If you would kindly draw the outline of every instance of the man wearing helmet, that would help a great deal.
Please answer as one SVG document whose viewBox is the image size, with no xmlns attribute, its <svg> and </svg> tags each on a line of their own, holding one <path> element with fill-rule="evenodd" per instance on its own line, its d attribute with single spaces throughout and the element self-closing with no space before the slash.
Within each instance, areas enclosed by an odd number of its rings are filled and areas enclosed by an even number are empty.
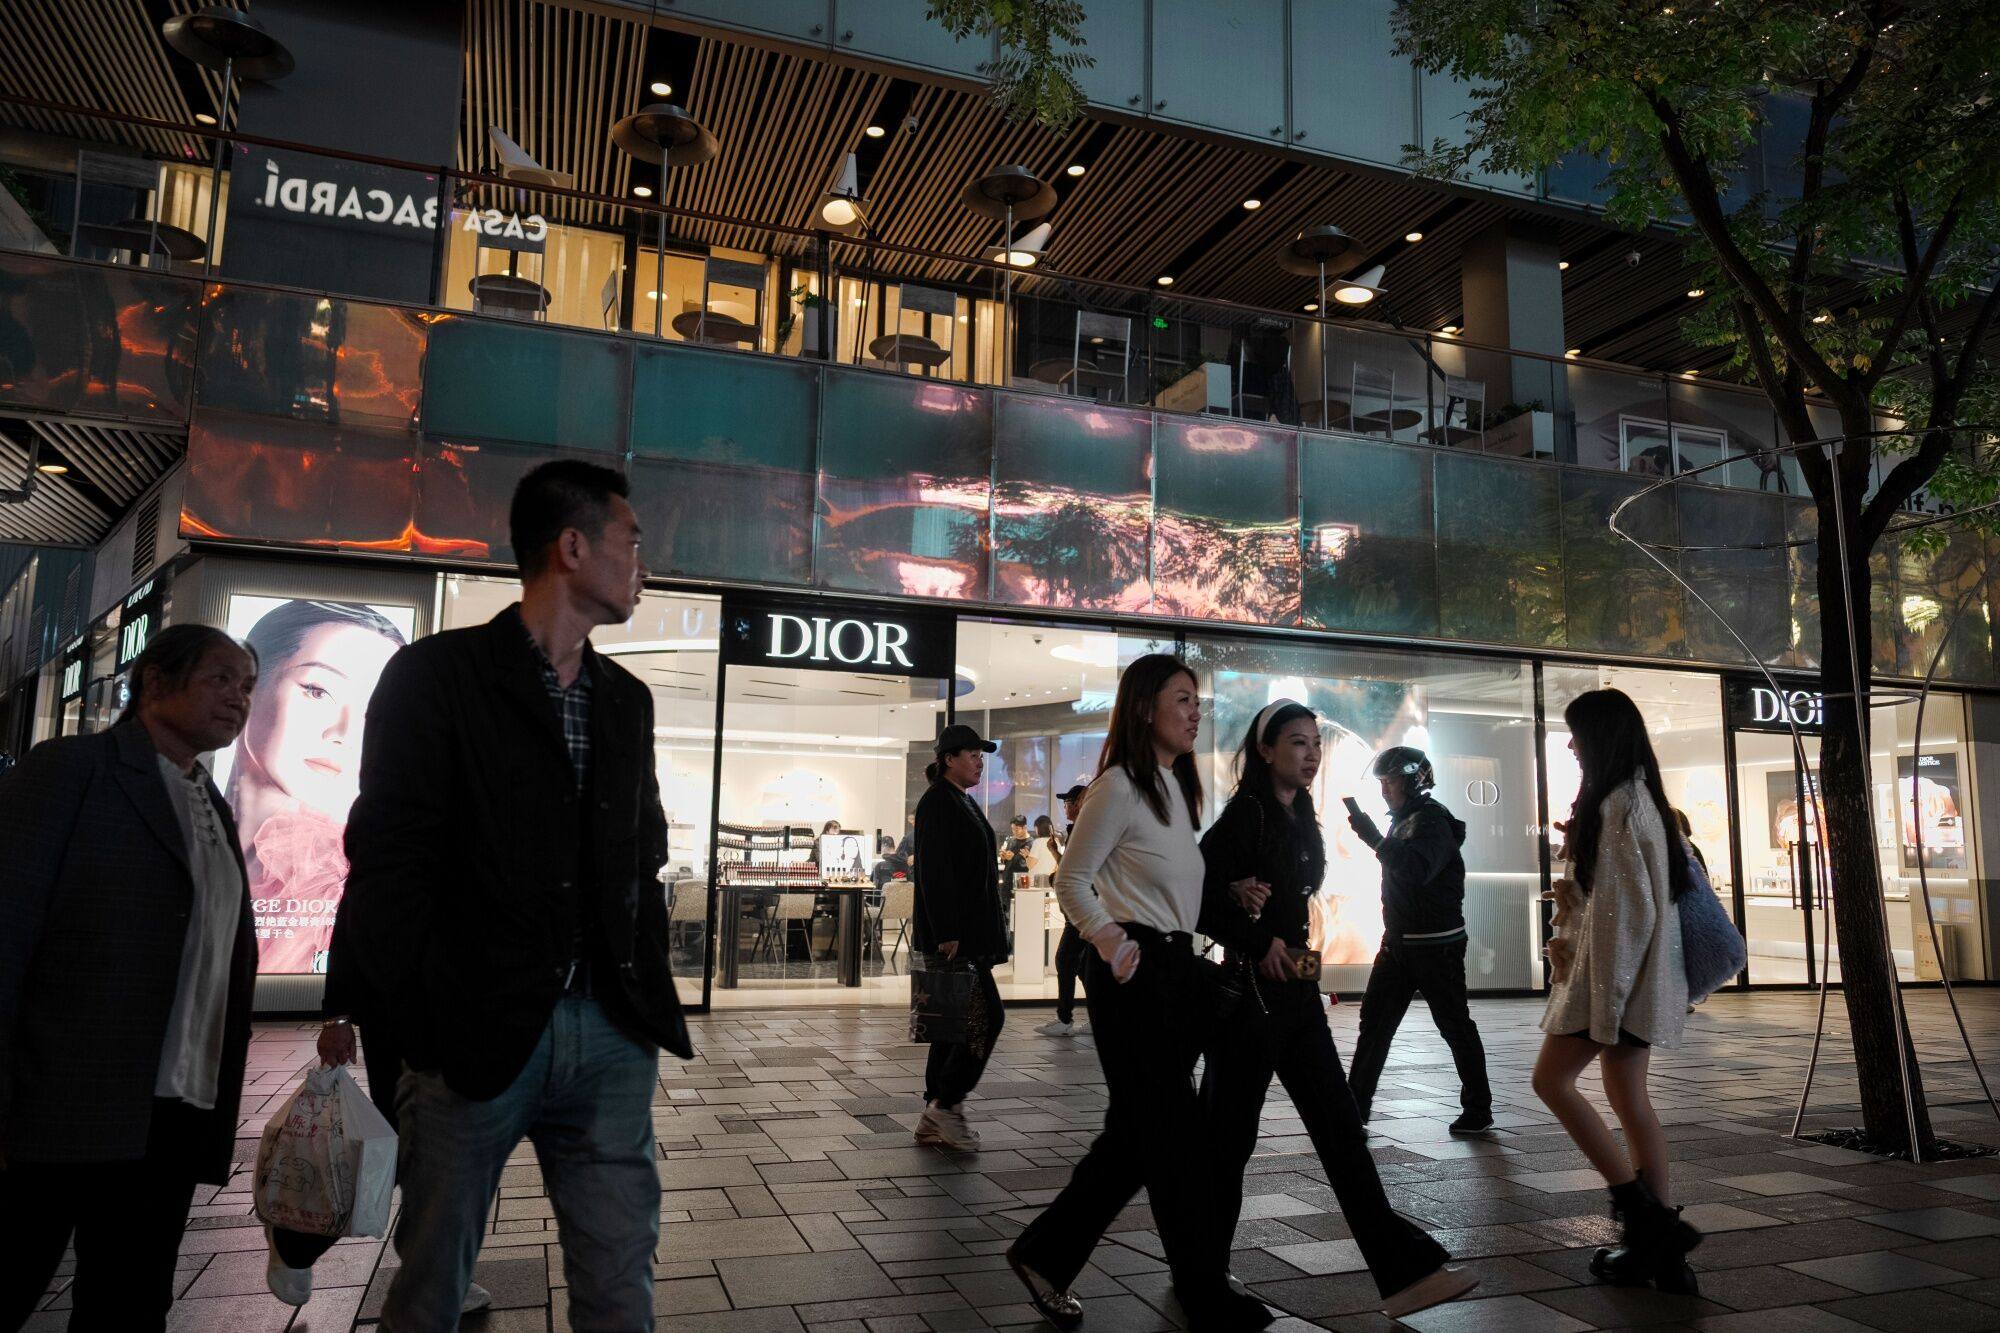
<svg viewBox="0 0 2000 1333">
<path fill-rule="evenodd" d="M 1381 861 L 1384 934 L 1364 997 L 1348 1081 L 1365 1122 L 1391 1043 L 1414 995 L 1421 992 L 1440 1031 L 1451 1050 L 1461 1086 L 1462 1115 L 1449 1126 L 1453 1134 L 1477 1134 L 1492 1128 L 1492 1106 L 1482 1042 L 1468 1009 L 1465 970 L 1467 939 L 1463 915 L 1465 825 L 1428 793 L 1435 782 L 1428 756 L 1412 746 L 1395 746 L 1380 753 L 1371 767 L 1391 814 L 1391 828 L 1384 835 L 1370 817 L 1351 806 L 1350 825 Z"/>
</svg>

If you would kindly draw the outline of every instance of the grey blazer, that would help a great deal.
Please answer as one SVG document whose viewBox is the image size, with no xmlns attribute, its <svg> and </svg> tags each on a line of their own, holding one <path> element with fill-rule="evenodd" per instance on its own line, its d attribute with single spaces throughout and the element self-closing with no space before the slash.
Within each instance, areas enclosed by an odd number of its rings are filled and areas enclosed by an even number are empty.
<svg viewBox="0 0 2000 1333">
<path fill-rule="evenodd" d="M 79 1163 L 137 1160 L 146 1153 L 161 1047 L 178 977 L 193 891 L 187 848 L 147 732 L 134 721 L 97 734 L 45 741 L 0 780 L 0 1072 L 0 1147 L 10 1162 Z M 216 1108 L 198 1115 L 197 1180 L 224 1184 L 229 1174 L 247 1051 L 257 952 L 246 886 L 232 959 Z M 234 848 L 235 824 L 212 783 L 208 793 Z"/>
</svg>

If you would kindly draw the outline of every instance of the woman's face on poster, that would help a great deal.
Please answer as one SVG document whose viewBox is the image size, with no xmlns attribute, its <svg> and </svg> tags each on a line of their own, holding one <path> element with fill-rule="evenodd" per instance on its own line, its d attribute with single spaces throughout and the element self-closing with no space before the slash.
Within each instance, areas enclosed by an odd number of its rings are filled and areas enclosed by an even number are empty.
<svg viewBox="0 0 2000 1333">
<path fill-rule="evenodd" d="M 397 645 L 388 638 L 358 625 L 336 623 L 316 626 L 306 634 L 297 651 L 261 682 L 244 735 L 244 747 L 263 777 L 300 804 L 343 824 L 357 795 L 365 710 L 369 699 Z"/>
</svg>

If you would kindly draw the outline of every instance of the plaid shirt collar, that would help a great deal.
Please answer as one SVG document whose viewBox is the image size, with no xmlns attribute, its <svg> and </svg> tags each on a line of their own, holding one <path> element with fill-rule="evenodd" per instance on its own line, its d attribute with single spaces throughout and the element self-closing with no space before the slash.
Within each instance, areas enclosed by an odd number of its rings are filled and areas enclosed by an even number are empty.
<svg viewBox="0 0 2000 1333">
<path fill-rule="evenodd" d="M 591 664 L 592 649 L 586 640 L 579 671 L 568 687 L 562 685 L 556 668 L 528 630 L 517 603 L 511 610 L 511 615 L 536 663 L 545 689 L 559 716 L 567 750 L 574 769 L 577 787 L 580 791 L 588 781 L 591 756 L 590 720 L 592 679 Z"/>
</svg>

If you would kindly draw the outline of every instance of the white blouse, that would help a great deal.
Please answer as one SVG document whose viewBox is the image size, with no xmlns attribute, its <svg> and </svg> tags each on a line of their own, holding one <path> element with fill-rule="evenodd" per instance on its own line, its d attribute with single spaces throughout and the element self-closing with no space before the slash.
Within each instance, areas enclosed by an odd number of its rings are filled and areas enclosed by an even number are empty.
<svg viewBox="0 0 2000 1333">
<path fill-rule="evenodd" d="M 1193 932 L 1198 918 L 1205 868 L 1187 803 L 1169 774 L 1161 774 L 1167 793 L 1168 822 L 1162 823 L 1123 769 L 1112 768 L 1098 775 L 1085 794 L 1055 879 L 1056 894 L 1066 916 L 1086 938 L 1110 922 L 1135 922 L 1163 932 Z"/>
</svg>

